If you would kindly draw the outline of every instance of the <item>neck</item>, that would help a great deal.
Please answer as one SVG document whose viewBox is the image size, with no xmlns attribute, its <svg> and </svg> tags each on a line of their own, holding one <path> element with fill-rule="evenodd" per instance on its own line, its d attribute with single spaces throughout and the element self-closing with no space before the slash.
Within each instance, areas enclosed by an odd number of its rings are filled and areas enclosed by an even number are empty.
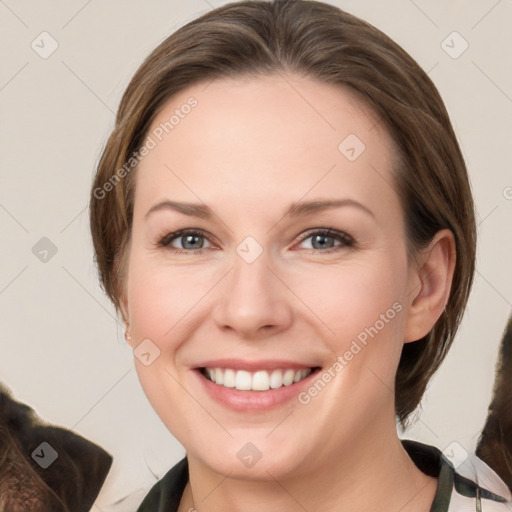
<svg viewBox="0 0 512 512">
<path fill-rule="evenodd" d="M 378 438 L 373 431 L 370 436 L 358 434 L 357 440 L 346 444 L 350 447 L 333 454 L 329 460 L 315 460 L 307 470 L 278 480 L 269 476 L 268 480 L 250 481 L 226 477 L 213 471 L 196 458 L 188 456 L 190 479 L 185 489 L 178 512 L 188 512 L 192 510 L 199 512 L 227 512 L 234 511 L 255 512 L 263 509 L 269 512 L 295 512 L 299 510 L 313 510 L 336 511 L 348 508 L 362 512 L 397 512 L 429 512 L 437 487 L 437 479 L 428 476 L 418 469 L 403 447 L 393 424 L 393 430 L 383 440 L 382 432 Z"/>
</svg>

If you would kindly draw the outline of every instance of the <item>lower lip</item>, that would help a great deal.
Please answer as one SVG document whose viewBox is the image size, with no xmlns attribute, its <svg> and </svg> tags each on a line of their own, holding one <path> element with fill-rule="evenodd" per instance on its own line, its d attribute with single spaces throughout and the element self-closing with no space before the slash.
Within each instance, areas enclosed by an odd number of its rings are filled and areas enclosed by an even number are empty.
<svg viewBox="0 0 512 512">
<path fill-rule="evenodd" d="M 318 367 L 310 373 L 307 377 L 300 381 L 290 385 L 264 391 L 258 391 L 250 390 L 246 391 L 215 384 L 204 376 L 199 369 L 194 369 L 193 372 L 201 382 L 209 396 L 219 403 L 233 410 L 241 412 L 259 412 L 274 409 L 280 406 L 294 398 L 305 388 L 309 386 L 311 381 L 319 371 Z"/>
</svg>

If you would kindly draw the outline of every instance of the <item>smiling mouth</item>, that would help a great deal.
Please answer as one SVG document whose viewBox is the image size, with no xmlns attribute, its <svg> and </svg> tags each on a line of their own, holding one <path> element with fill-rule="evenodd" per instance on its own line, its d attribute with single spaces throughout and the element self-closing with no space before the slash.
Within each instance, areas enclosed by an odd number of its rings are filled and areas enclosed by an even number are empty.
<svg viewBox="0 0 512 512">
<path fill-rule="evenodd" d="M 311 374 L 320 370 L 320 367 L 315 367 L 300 369 L 275 369 L 271 371 L 264 370 L 260 370 L 252 372 L 227 368 L 209 368 L 203 367 L 198 369 L 201 374 L 208 380 L 218 385 L 229 388 L 233 388 L 242 391 L 265 391 L 290 386 L 306 378 Z"/>
</svg>

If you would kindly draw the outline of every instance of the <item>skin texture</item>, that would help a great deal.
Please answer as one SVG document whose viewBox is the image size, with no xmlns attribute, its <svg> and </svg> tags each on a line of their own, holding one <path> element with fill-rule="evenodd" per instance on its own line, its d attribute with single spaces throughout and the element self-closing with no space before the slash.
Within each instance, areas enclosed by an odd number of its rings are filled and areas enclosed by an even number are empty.
<svg viewBox="0 0 512 512">
<path fill-rule="evenodd" d="M 448 299 L 454 264 L 453 236 L 446 230 L 439 232 L 429 247 L 412 259 L 407 256 L 402 207 L 393 185 L 393 142 L 369 110 L 348 90 L 289 74 L 217 80 L 192 86 L 170 100 L 155 119 L 148 135 L 193 95 L 199 104 L 145 156 L 137 171 L 133 226 L 123 304 L 134 348 L 148 338 L 160 349 L 160 356 L 147 366 L 135 359 L 139 380 L 152 406 L 172 434 L 184 445 L 189 459 L 190 477 L 179 511 L 253 511 L 340 510 L 348 505 L 355 511 L 428 511 L 438 482 L 418 470 L 397 439 L 394 412 L 394 379 L 403 343 L 416 341 L 430 331 Z M 205 360 L 232 357 L 247 359 L 286 359 L 328 369 L 338 355 L 343 355 L 362 331 L 371 326 L 397 302 L 402 308 L 307 406 L 294 399 L 272 411 L 237 413 L 210 399 L 191 367 Z M 360 203 L 372 213 L 347 205 L 298 218 L 283 215 L 290 203 L 317 199 L 349 199 Z M 216 215 L 210 220 L 191 217 L 166 208 L 145 216 L 149 209 L 165 199 L 208 204 Z M 157 242 L 170 232 L 187 228 L 201 229 L 208 235 L 185 247 L 186 239 L 178 237 L 166 248 Z M 337 147 L 350 134 L 355 134 L 367 147 L 355 161 L 349 161 Z M 254 238 L 264 251 L 253 263 L 247 263 L 235 250 L 248 235 Z M 236 455 L 249 440 L 262 452 L 261 460 L 247 468 Z M 353 246 L 328 237 L 323 247 L 314 231 L 328 226 L 353 237 Z"/>
</svg>

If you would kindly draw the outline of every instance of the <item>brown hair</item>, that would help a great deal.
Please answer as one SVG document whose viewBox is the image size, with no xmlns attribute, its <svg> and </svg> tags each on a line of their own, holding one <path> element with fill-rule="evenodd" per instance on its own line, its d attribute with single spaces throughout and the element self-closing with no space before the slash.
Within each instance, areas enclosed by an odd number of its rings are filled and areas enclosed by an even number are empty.
<svg viewBox="0 0 512 512">
<path fill-rule="evenodd" d="M 498 474 L 512 491 L 512 367 L 512 313 L 502 338 L 499 354 L 496 366 L 495 379 L 492 399 L 488 409 L 488 413 L 485 424 L 477 443 L 475 453 Z"/>
<path fill-rule="evenodd" d="M 461 320 L 473 280 L 476 238 L 474 208 L 465 163 L 445 107 L 437 89 L 424 71 L 402 48 L 373 26 L 333 6 L 321 2 L 301 0 L 245 1 L 224 5 L 186 24 L 166 39 L 146 58 L 129 83 L 118 109 L 115 127 L 107 142 L 99 162 L 91 194 L 90 223 L 101 283 L 117 310 L 124 314 L 121 303 L 133 212 L 135 166 L 133 172 L 125 165 L 137 155 L 153 119 L 165 103 L 178 92 L 198 82 L 217 78 L 286 72 L 350 88 L 376 113 L 394 140 L 399 162 L 395 170 L 397 191 L 401 199 L 406 224 L 408 245 L 411 252 L 427 245 L 439 230 L 447 227 L 454 233 L 457 255 L 453 283 L 449 300 L 445 310 L 430 333 L 421 340 L 404 344 L 396 377 L 395 410 L 402 427 L 406 427 L 406 420 L 418 405 L 429 381 L 445 357 Z"/>
<path fill-rule="evenodd" d="M 113 457 L 101 447 L 68 429 L 53 425 L 45 421 L 29 406 L 13 399 L 10 389 L 0 382 L 0 511 L 11 512 L 70 512 L 89 511 L 96 499 L 113 462 Z M 46 448 L 40 445 L 43 441 L 56 451 L 58 457 L 50 465 L 44 468 L 36 461 Z"/>
<path fill-rule="evenodd" d="M 0 510 L 15 512 L 25 512 L 29 510 L 35 512 L 71 512 L 56 494 L 43 480 L 27 459 L 26 455 L 13 436 L 11 431 L 4 424 L 0 424 Z"/>
</svg>

